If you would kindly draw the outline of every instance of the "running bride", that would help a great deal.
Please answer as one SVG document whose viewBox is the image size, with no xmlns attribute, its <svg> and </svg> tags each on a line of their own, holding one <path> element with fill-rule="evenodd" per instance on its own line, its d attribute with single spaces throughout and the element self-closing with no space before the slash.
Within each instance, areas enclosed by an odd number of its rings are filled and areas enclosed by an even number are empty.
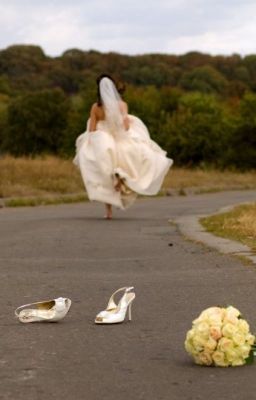
<svg viewBox="0 0 256 400">
<path fill-rule="evenodd" d="M 73 162 L 79 167 L 89 199 L 105 203 L 107 220 L 112 218 L 112 205 L 124 210 L 135 201 L 137 194 L 146 195 L 155 195 L 160 190 L 163 180 L 173 161 L 167 158 L 166 153 L 155 142 L 151 140 L 147 128 L 139 118 L 128 114 L 128 106 L 122 99 L 112 78 L 107 75 L 102 75 L 97 79 L 98 91 L 98 101 L 92 106 L 86 132 L 79 136 L 76 141 L 76 155 Z"/>
</svg>

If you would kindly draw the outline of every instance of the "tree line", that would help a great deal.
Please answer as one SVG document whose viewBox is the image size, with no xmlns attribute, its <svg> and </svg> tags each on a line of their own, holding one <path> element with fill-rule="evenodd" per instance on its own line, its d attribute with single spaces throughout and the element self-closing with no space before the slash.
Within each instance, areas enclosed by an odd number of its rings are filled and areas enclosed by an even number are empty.
<svg viewBox="0 0 256 400">
<path fill-rule="evenodd" d="M 161 145 L 175 161 L 176 165 L 191 166 L 208 165 L 220 168 L 233 168 L 245 169 L 256 168 L 256 55 L 241 56 L 236 54 L 229 56 L 213 56 L 196 52 L 191 52 L 181 56 L 157 54 L 130 56 L 113 53 L 101 53 L 97 51 L 82 51 L 78 49 L 72 49 L 55 58 L 47 56 L 39 46 L 18 45 L 0 51 L 0 154 L 8 153 L 18 156 L 50 153 L 66 157 L 73 156 L 75 138 L 85 130 L 91 104 L 96 101 L 96 77 L 103 72 L 113 75 L 116 79 L 126 83 L 127 89 L 124 96 L 129 105 L 130 113 L 137 115 L 146 123 L 153 139 Z"/>
</svg>

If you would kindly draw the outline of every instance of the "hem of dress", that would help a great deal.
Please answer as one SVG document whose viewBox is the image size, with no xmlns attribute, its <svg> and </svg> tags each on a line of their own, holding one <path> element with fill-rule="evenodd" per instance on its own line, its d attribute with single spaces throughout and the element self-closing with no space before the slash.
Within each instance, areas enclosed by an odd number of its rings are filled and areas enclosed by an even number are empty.
<svg viewBox="0 0 256 400">
<path fill-rule="evenodd" d="M 121 195 L 116 192 L 114 193 L 104 189 L 98 186 L 97 189 L 95 189 L 91 190 L 88 186 L 90 185 L 86 185 L 87 187 L 87 191 L 88 197 L 90 201 L 97 201 L 106 204 L 111 204 L 111 205 L 121 209 L 125 209 L 124 205 L 122 203 L 120 196 Z"/>
</svg>

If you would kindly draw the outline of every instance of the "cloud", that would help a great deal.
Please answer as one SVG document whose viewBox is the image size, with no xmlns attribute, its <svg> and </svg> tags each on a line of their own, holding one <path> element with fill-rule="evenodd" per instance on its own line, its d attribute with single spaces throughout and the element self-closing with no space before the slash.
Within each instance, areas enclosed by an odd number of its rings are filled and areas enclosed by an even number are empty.
<svg viewBox="0 0 256 400">
<path fill-rule="evenodd" d="M 86 50 L 95 49 L 102 51 L 114 51 L 131 54 L 155 52 L 183 53 L 188 51 L 195 50 L 212 53 L 230 54 L 235 52 L 244 54 L 254 52 L 256 48 L 252 39 L 255 35 L 256 31 L 255 27 L 256 5 L 254 0 L 159 0 L 149 0 L 145 3 L 133 0 L 93 0 L 43 0 L 10 0 L 4 6 L 0 4 L 0 48 L 16 43 L 37 44 L 43 47 L 47 54 L 58 55 L 67 49 L 75 47 Z"/>
<path fill-rule="evenodd" d="M 202 23 L 201 28 L 197 31 L 191 32 L 190 35 L 181 35 L 178 37 L 169 40 L 167 47 L 167 52 L 182 53 L 194 50 L 198 50 L 206 53 L 219 54 L 227 54 L 238 53 L 243 54 L 256 53 L 256 42 L 252 39 L 256 37 L 256 26 L 255 19 L 249 16 L 256 15 L 256 5 L 253 1 L 250 5 L 248 3 L 246 7 L 239 3 L 237 7 L 227 8 L 225 9 L 216 3 L 215 14 L 213 9 L 208 9 L 208 13 L 202 15 Z M 212 11 L 214 16 L 220 14 L 220 17 L 216 23 L 214 18 L 206 15 Z"/>
</svg>

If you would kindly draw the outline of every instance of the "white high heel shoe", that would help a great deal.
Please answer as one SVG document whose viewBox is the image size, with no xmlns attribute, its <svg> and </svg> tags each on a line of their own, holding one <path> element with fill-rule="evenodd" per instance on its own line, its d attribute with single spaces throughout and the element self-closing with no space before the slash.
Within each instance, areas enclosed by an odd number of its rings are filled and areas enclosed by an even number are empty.
<svg viewBox="0 0 256 400">
<path fill-rule="evenodd" d="M 128 309 L 128 318 L 130 322 L 132 319 L 131 310 L 132 304 L 135 298 L 135 293 L 131 291 L 135 288 L 133 287 L 125 287 L 119 289 L 112 294 L 109 301 L 106 309 L 97 314 L 95 321 L 96 324 L 110 324 L 119 323 L 124 322 L 126 315 Z M 120 291 L 125 291 L 117 306 L 114 300 L 114 296 Z"/>
<path fill-rule="evenodd" d="M 64 318 L 70 308 L 71 304 L 71 300 L 67 298 L 58 297 L 57 299 L 39 302 L 23 305 L 19 307 L 15 310 L 15 314 L 19 319 L 21 323 L 38 322 L 46 321 L 49 322 L 56 322 Z"/>
</svg>

